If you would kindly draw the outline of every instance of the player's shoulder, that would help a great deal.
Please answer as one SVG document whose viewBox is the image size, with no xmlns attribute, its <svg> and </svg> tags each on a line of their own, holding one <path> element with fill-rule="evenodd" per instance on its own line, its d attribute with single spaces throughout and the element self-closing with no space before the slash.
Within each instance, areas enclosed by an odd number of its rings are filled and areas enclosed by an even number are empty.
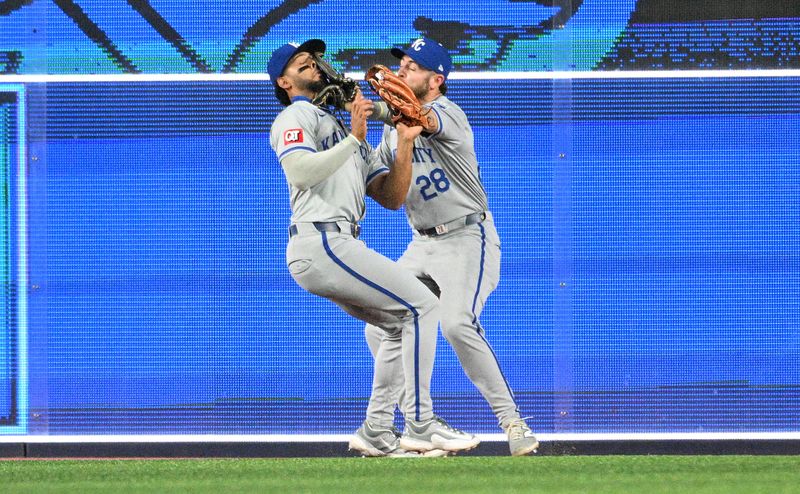
<svg viewBox="0 0 800 494">
<path fill-rule="evenodd" d="M 275 128 L 280 128 L 286 125 L 313 125 L 318 122 L 327 115 L 324 111 L 309 101 L 303 100 L 297 100 L 283 109 L 277 116 L 274 121 L 272 127 Z"/>
<path fill-rule="evenodd" d="M 434 136 L 439 135 L 445 130 L 446 134 L 452 137 L 454 129 L 470 129 L 471 127 L 467 116 L 462 108 L 442 94 L 428 105 L 436 114 L 440 122 L 440 130 Z"/>
<path fill-rule="evenodd" d="M 444 109 L 460 109 L 458 105 L 444 95 L 440 95 L 435 99 L 427 104 L 429 106 Z"/>
<path fill-rule="evenodd" d="M 440 95 L 440 96 L 431 102 L 426 106 L 428 106 L 437 111 L 455 116 L 465 117 L 465 114 L 461 107 L 451 100 L 444 95 Z"/>
<path fill-rule="evenodd" d="M 303 116 L 321 118 L 327 115 L 325 111 L 305 99 L 296 100 L 286 107 L 279 113 L 278 118 L 284 118 L 290 116 Z"/>
</svg>

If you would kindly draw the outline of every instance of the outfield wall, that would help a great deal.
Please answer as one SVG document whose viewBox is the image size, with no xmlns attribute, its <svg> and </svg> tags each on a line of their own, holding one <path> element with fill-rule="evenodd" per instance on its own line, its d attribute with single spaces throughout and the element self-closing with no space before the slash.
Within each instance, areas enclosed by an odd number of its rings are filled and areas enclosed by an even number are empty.
<svg viewBox="0 0 800 494">
<path fill-rule="evenodd" d="M 4 325 L 0 330 L 0 440 L 8 442 L 47 440 L 135 440 L 303 442 L 340 441 L 363 420 L 372 367 L 360 324 L 329 303 L 302 292 L 283 265 L 289 212 L 287 186 L 266 138 L 278 108 L 262 68 L 273 47 L 287 39 L 330 35 L 331 57 L 354 78 L 368 61 L 390 62 L 381 46 L 408 41 L 432 26 L 443 28 L 457 64 L 448 95 L 464 108 L 475 130 L 477 155 L 503 247 L 501 282 L 480 318 L 524 415 L 544 440 L 800 439 L 800 205 L 800 147 L 800 74 L 795 71 L 797 18 L 693 21 L 633 22 L 653 14 L 634 2 L 572 2 L 573 8 L 549 10 L 537 4 L 512 3 L 539 24 L 503 30 L 515 12 L 488 11 L 461 33 L 434 12 L 409 13 L 413 29 L 400 26 L 385 37 L 337 38 L 333 26 L 316 33 L 298 30 L 296 15 L 317 19 L 325 2 L 289 16 L 256 40 L 243 36 L 271 6 L 251 1 L 241 14 L 226 12 L 230 33 L 165 1 L 160 14 L 185 35 L 184 46 L 151 28 L 152 13 L 116 11 L 110 2 L 78 2 L 85 16 L 34 0 L 0 17 L 0 150 L 4 176 Z M 450 347 L 440 338 L 433 387 L 436 411 L 457 426 L 499 440 L 494 416 L 462 371 Z M 402 213 L 384 211 L 370 200 L 362 234 L 369 246 L 396 259 L 411 236 Z M 666 48 L 641 33 L 681 31 Z M 87 18 L 107 37 L 88 37 Z M 708 66 L 692 66 L 685 59 L 702 56 Z M 376 145 L 380 128 L 370 126 L 369 140 Z M 775 40 L 774 56 L 763 55 Z"/>
</svg>

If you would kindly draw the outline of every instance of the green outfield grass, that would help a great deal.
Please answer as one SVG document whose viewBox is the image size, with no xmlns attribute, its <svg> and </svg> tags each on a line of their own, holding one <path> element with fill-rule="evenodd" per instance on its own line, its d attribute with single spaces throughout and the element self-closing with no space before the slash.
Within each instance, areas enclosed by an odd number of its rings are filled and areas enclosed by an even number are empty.
<svg viewBox="0 0 800 494">
<path fill-rule="evenodd" d="M 76 460 L 43 461 L 39 460 L 0 461 L 0 493 L 75 493 L 180 492 L 226 494 L 249 492 L 291 494 L 311 492 L 318 493 L 378 493 L 419 494 L 458 493 L 637 493 L 651 494 L 660 493 L 800 493 L 800 456 L 584 456 L 552 457 L 470 457 L 399 459 L 327 458 L 302 459 Z"/>
</svg>

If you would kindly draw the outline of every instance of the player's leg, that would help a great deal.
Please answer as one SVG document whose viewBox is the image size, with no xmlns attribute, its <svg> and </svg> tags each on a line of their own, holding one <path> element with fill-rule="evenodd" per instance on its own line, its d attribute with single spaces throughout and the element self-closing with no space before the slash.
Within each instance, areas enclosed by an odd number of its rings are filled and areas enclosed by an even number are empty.
<svg viewBox="0 0 800 494">
<path fill-rule="evenodd" d="M 400 393 L 398 387 L 404 386 L 402 356 L 402 331 L 396 331 L 392 333 L 385 333 L 377 343 L 375 350 L 374 368 L 372 389 L 365 420 L 349 440 L 349 449 L 356 451 L 366 456 L 401 456 L 418 455 L 417 453 L 407 452 L 400 447 L 400 432 L 393 426 L 396 397 Z"/>
<path fill-rule="evenodd" d="M 405 426 L 403 435 L 400 441 L 402 448 L 419 452 L 424 456 L 444 456 L 453 452 L 472 449 L 480 443 L 477 437 L 451 427 L 437 415 L 426 418 L 414 414 L 413 395 L 408 393 L 402 385 L 404 378 L 403 369 L 397 366 L 403 364 L 391 357 L 391 352 L 385 352 L 386 344 L 390 345 L 393 338 L 392 333 L 377 325 L 367 325 L 365 331 L 368 343 L 376 361 L 376 376 L 382 366 L 383 371 L 395 376 L 393 389 L 402 391 L 393 395 L 393 399 L 388 403 L 384 399 L 377 405 L 387 407 L 381 411 L 381 416 L 390 411 L 393 417 L 395 403 L 399 403 L 405 418 Z M 427 286 L 431 293 L 438 297 L 439 293 L 438 287 L 427 275 L 423 269 L 427 255 L 422 247 L 413 241 L 397 263 L 406 270 L 419 278 L 421 282 Z"/>
<path fill-rule="evenodd" d="M 402 391 L 395 399 L 404 415 L 405 423 L 404 431 L 400 443 L 403 448 L 420 452 L 424 456 L 434 457 L 447 455 L 454 452 L 472 449 L 480 443 L 479 439 L 473 435 L 451 427 L 441 417 L 435 416 L 428 419 L 416 417 L 410 413 L 412 403 L 407 392 Z M 409 245 L 397 263 L 415 276 L 438 298 L 440 291 L 438 286 L 425 270 L 428 256 L 426 244 L 414 239 Z M 365 331 L 369 345 L 375 346 L 379 342 L 385 342 L 389 336 L 378 327 L 368 325 Z M 384 359 L 379 352 L 374 354 L 378 360 Z M 394 371 L 396 376 L 402 376 L 400 372 Z"/>
<path fill-rule="evenodd" d="M 443 336 L 453 348 L 468 376 L 489 403 L 501 424 L 519 416 L 512 392 L 501 370 L 496 357 L 479 322 L 479 318 L 486 300 L 497 285 L 499 279 L 500 251 L 496 237 L 481 223 L 458 234 L 436 241 L 435 252 L 429 260 L 435 278 L 441 288 L 441 327 Z"/>
<path fill-rule="evenodd" d="M 402 330 L 402 358 L 406 393 L 410 398 L 408 412 L 421 419 L 429 418 L 433 415 L 430 397 L 430 381 L 435 353 L 438 319 L 438 299 L 410 273 L 389 259 L 366 247 L 363 243 L 345 235 L 332 235 L 322 232 L 321 237 L 325 255 L 315 258 L 313 264 L 302 273 L 293 275 L 299 284 L 310 291 L 334 301 L 354 316 L 366 322 L 374 324 L 393 334 Z"/>
<path fill-rule="evenodd" d="M 374 356 L 374 364 L 372 393 L 367 410 L 367 419 L 389 428 L 393 427 L 398 396 L 402 395 L 405 382 L 402 349 L 402 331 L 389 332 L 379 329 L 384 334 L 377 344 Z"/>
<path fill-rule="evenodd" d="M 394 422 L 396 409 L 399 405 L 402 413 L 404 409 L 402 405 L 405 396 L 404 387 L 405 380 L 401 354 L 394 349 L 402 344 L 394 336 L 375 325 L 367 324 L 365 330 L 367 342 L 374 359 L 374 369 L 373 390 L 367 412 L 368 418 L 350 438 L 349 449 L 358 451 L 367 456 L 387 456 L 384 451 L 391 450 L 390 456 L 407 456 L 407 452 L 400 446 L 401 435 L 398 429 L 389 425 Z M 431 449 L 412 453 L 428 457 L 448 456 L 451 452 L 438 449 Z M 390 447 L 385 446 L 393 440 L 398 442 Z M 383 446 L 383 450 L 377 450 L 375 445 Z M 372 421 L 380 421 L 380 425 L 374 425 Z"/>
<path fill-rule="evenodd" d="M 387 333 L 383 328 L 368 323 L 365 327 L 365 338 L 371 353 L 376 361 L 376 366 L 382 366 L 389 373 L 394 376 L 395 380 L 392 390 L 394 394 L 393 401 L 384 412 L 393 414 L 396 406 L 400 407 L 401 412 L 406 409 L 403 405 L 405 396 L 404 389 L 404 379 L 402 365 L 402 361 L 395 359 L 391 359 L 391 353 L 378 354 L 381 343 L 386 337 Z M 439 292 L 438 288 L 424 271 L 425 253 L 413 241 L 398 260 L 397 264 L 411 273 L 430 289 L 438 298 Z"/>
<path fill-rule="evenodd" d="M 433 417 L 430 395 L 430 381 L 435 353 L 438 319 L 438 299 L 410 273 L 350 236 L 323 233 L 319 236 L 294 237 L 287 255 L 293 277 L 306 290 L 334 301 L 348 313 L 364 321 L 382 327 L 386 333 L 379 346 L 367 419 L 351 440 L 351 446 L 365 454 L 382 456 L 395 454 L 399 441 L 391 431 L 397 379 L 393 371 L 399 362 L 410 405 L 408 412 L 422 418 Z M 296 253 L 313 251 L 315 241 L 320 245 L 319 252 L 310 259 L 304 259 Z M 391 368 L 384 368 L 383 362 L 392 363 Z"/>
<path fill-rule="evenodd" d="M 512 429 L 523 427 L 530 432 L 521 417 L 511 388 L 502 372 L 498 359 L 487 339 L 479 320 L 485 302 L 497 285 L 500 271 L 500 254 L 499 241 L 493 224 L 490 220 L 438 241 L 436 251 L 430 260 L 435 279 L 441 288 L 441 326 L 443 335 L 454 349 L 465 372 L 487 401 L 497 417 L 501 428 L 508 432 Z M 513 454 L 527 454 L 538 446 L 531 434 L 526 433 L 524 441 L 510 443 Z"/>
</svg>

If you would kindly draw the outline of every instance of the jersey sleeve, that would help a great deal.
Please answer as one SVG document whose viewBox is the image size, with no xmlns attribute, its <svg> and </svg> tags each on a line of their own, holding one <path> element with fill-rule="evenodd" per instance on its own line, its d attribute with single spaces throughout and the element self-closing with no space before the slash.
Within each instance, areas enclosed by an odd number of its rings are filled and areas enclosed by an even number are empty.
<svg viewBox="0 0 800 494">
<path fill-rule="evenodd" d="M 314 110 L 300 105 L 295 104 L 288 107 L 278 115 L 271 128 L 270 135 L 271 145 L 279 161 L 289 154 L 300 151 L 317 152 L 317 141 L 318 119 Z"/>
<path fill-rule="evenodd" d="M 443 140 L 455 140 L 462 139 L 464 134 L 464 128 L 468 127 L 469 125 L 463 112 L 450 102 L 443 104 L 434 101 L 429 107 L 436 117 L 438 121 L 439 127 L 437 131 L 428 138 Z"/>
</svg>

